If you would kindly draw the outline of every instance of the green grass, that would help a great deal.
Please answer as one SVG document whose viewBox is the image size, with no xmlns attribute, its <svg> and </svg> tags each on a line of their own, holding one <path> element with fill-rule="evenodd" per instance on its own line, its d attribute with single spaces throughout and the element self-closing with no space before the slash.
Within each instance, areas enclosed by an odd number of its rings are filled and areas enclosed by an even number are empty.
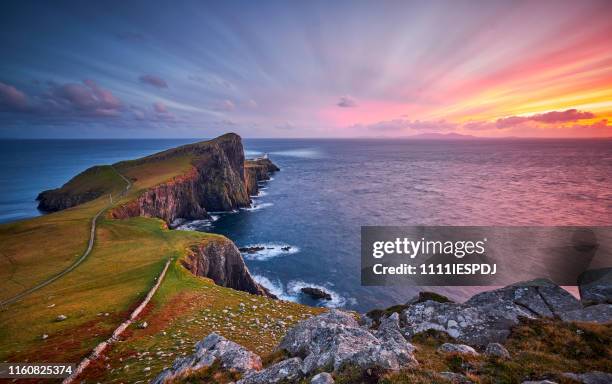
<svg viewBox="0 0 612 384">
<path fill-rule="evenodd" d="M 322 310 L 253 295 L 217 286 L 210 280 L 194 276 L 180 265 L 179 260 L 193 244 L 209 241 L 228 241 L 222 236 L 197 232 L 171 231 L 162 220 L 140 217 L 115 221 L 105 214 L 99 218 L 95 245 L 89 257 L 76 269 L 55 282 L 0 310 L 0 361 L 79 362 L 97 343 L 108 338 L 112 332 L 144 298 L 168 258 L 174 259 L 160 288 L 141 318 L 151 325 L 145 329 L 134 328 L 127 331 L 124 340 L 108 352 L 110 368 L 93 366 L 87 373 L 87 381 L 117 381 L 130 382 L 142 379 L 145 366 L 150 366 L 149 375 L 154 375 L 181 353 L 188 353 L 196 341 L 215 331 L 262 354 L 268 354 L 290 324 Z M 56 274 L 73 263 L 84 251 L 88 240 L 91 218 L 109 202 L 105 196 L 85 204 L 33 219 L 0 226 L 0 241 L 3 245 L 0 262 L 0 290 L 2 298 L 8 298 Z M 143 190 L 164 182 L 171 182 L 191 169 L 192 156 L 187 153 L 178 155 L 116 164 L 118 170 L 133 181 L 133 188 L 117 204 L 122 204 L 136 198 Z M 87 177 L 91 178 L 91 185 L 110 182 L 110 189 L 117 195 L 125 186 L 125 181 L 117 175 L 98 171 L 85 173 L 68 186 L 76 191 L 88 184 Z M 129 357 L 135 353 L 158 352 L 158 347 L 173 352 L 172 356 L 156 356 L 156 360 Z M 132 368 L 121 370 L 125 356 Z M 266 329 L 256 326 L 255 321 L 270 323 Z M 68 316 L 67 320 L 59 322 L 54 320 L 60 314 Z M 225 310 L 242 315 L 229 318 Z M 285 321 L 286 327 L 279 326 L 276 321 Z M 176 346 L 178 336 L 184 341 Z"/>
</svg>

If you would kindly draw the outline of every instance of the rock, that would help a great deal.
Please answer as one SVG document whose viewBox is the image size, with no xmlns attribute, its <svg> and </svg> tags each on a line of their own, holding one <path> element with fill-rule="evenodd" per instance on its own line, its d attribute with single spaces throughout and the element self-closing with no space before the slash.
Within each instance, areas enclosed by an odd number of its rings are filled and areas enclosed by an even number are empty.
<svg viewBox="0 0 612 384">
<path fill-rule="evenodd" d="M 142 322 L 138 325 L 139 330 L 140 329 L 146 329 L 148 327 L 148 323 L 146 321 L 144 321 Z"/>
<path fill-rule="evenodd" d="M 323 290 L 318 288 L 312 287 L 303 287 L 305 288 L 301 288 L 301 292 L 308 295 L 314 299 L 316 300 L 323 299 L 328 300 L 332 300 L 332 296 L 330 294 Z"/>
<path fill-rule="evenodd" d="M 444 353 L 452 353 L 465 354 L 469 355 L 478 356 L 478 352 L 468 345 L 462 344 L 443 343 L 437 350 Z"/>
<path fill-rule="evenodd" d="M 50 336 L 47 334 L 43 334 L 41 337 L 42 340 L 44 340 L 48 338 Z"/>
<path fill-rule="evenodd" d="M 246 375 L 243 379 L 239 380 L 236 384 L 263 384 L 283 382 L 296 382 L 302 375 L 301 368 L 302 360 L 295 356 L 294 358 L 286 359 L 258 372 L 253 372 Z"/>
<path fill-rule="evenodd" d="M 587 271 L 581 274 L 578 279 L 579 290 L 582 302 L 584 306 L 599 304 L 612 304 L 612 268 L 604 268 L 600 269 Z"/>
<path fill-rule="evenodd" d="M 440 372 L 439 375 L 443 377 L 447 380 L 454 384 L 473 384 L 473 381 L 470 380 L 465 376 L 461 374 L 452 372 Z"/>
<path fill-rule="evenodd" d="M 242 247 L 238 248 L 241 253 L 246 253 L 253 254 L 261 251 L 265 249 L 265 247 L 261 246 L 253 246 L 249 247 Z"/>
<path fill-rule="evenodd" d="M 402 312 L 402 319 L 405 324 L 405 333 L 409 336 L 428 330 L 435 330 L 445 332 L 459 341 L 471 345 L 484 347 L 491 342 L 502 342 L 508 337 L 511 328 L 519 323 L 519 317 L 535 318 L 544 317 L 572 317 L 568 313 L 582 309 L 580 302 L 562 288 L 547 280 L 535 280 L 516 284 L 502 288 L 477 294 L 463 304 L 441 303 L 429 300 L 422 303 L 410 305 Z M 588 317 L 586 313 L 573 314 L 574 317 Z M 591 318 L 599 318 L 593 312 Z"/>
<path fill-rule="evenodd" d="M 63 321 L 67 319 L 67 316 L 62 314 L 56 317 L 55 321 L 59 322 Z"/>
<path fill-rule="evenodd" d="M 159 374 L 152 382 L 154 384 L 161 384 L 169 380 L 180 377 L 189 373 L 212 365 L 216 360 L 220 361 L 222 367 L 227 370 L 241 373 L 245 375 L 257 370 L 261 369 L 262 365 L 260 357 L 241 346 L 215 333 L 211 333 L 201 341 L 196 344 L 194 354 L 184 357 L 176 359 L 171 368 L 166 369 Z"/>
<path fill-rule="evenodd" d="M 524 381 L 520 384 L 556 384 L 558 383 L 548 380 L 537 380 L 533 381 Z"/>
<path fill-rule="evenodd" d="M 332 367 L 336 371 L 346 363 L 363 369 L 378 368 L 385 370 L 397 370 L 403 367 L 417 365 L 416 360 L 412 354 L 414 347 L 402 337 L 397 340 L 390 341 L 384 337 L 377 338 L 374 334 L 360 327 L 355 319 L 350 314 L 337 310 L 332 310 L 326 313 L 304 320 L 289 330 L 279 345 L 277 349 L 285 350 L 292 356 L 299 356 L 304 358 L 302 370 L 306 375 L 319 368 Z M 391 334 L 390 331 L 383 330 L 383 334 Z"/>
<path fill-rule="evenodd" d="M 612 304 L 600 304 L 596 305 L 589 306 L 576 310 L 565 312 L 560 315 L 560 318 L 564 321 L 591 322 L 598 323 L 602 324 L 612 322 Z"/>
<path fill-rule="evenodd" d="M 316 375 L 311 379 L 310 384 L 334 384 L 334 380 L 331 374 L 324 372 Z"/>
<path fill-rule="evenodd" d="M 608 373 L 593 371 L 594 372 L 580 373 L 579 374 L 573 373 L 564 373 L 563 376 L 565 377 L 583 384 L 608 384 L 612 383 L 612 373 Z"/>
<path fill-rule="evenodd" d="M 486 348 L 485 353 L 488 356 L 506 359 L 510 359 L 510 354 L 506 348 L 502 345 L 498 343 L 489 343 Z"/>
<path fill-rule="evenodd" d="M 231 240 L 224 238 L 219 238 L 214 241 L 208 241 L 192 246 L 188 251 L 188 255 L 181 260 L 182 265 L 195 275 L 209 278 L 219 285 L 251 293 L 276 298 L 269 291 L 257 283 L 252 277 L 238 249 Z"/>
</svg>

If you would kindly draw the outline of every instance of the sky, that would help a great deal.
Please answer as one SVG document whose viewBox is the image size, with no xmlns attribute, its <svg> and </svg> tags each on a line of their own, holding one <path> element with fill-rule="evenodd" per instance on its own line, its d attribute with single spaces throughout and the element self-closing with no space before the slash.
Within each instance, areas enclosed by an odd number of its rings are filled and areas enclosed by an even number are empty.
<svg viewBox="0 0 612 384">
<path fill-rule="evenodd" d="M 211 137 L 230 131 L 249 137 L 402 137 L 434 133 L 497 137 L 612 137 L 612 1 L 281 1 L 74 1 L 9 1 L 0 3 L 0 137 L 37 138 L 108 138 Z"/>
</svg>

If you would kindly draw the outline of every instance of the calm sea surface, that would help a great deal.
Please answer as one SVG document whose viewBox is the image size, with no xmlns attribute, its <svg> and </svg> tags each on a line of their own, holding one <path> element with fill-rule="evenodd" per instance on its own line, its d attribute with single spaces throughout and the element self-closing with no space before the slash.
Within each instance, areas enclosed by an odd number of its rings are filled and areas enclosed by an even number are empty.
<svg viewBox="0 0 612 384">
<path fill-rule="evenodd" d="M 256 277 L 281 297 L 313 304 L 298 291 L 305 286 L 320 286 L 332 293 L 333 300 L 325 304 L 363 310 L 404 302 L 418 289 L 407 287 L 360 287 L 360 225 L 612 225 L 612 141 L 521 140 L 468 141 L 348 140 L 244 140 L 248 157 L 266 152 L 281 169 L 254 200 L 254 207 L 234 213 L 215 214 L 215 220 L 189 223 L 183 228 L 217 232 L 228 236 L 240 246 L 264 245 L 265 251 L 245 255 L 248 266 Z M 39 215 L 34 198 L 42 190 L 59 186 L 89 166 L 138 157 L 196 140 L 0 140 L 0 223 Z M 462 299 L 475 289 L 448 287 L 435 290 Z"/>
</svg>

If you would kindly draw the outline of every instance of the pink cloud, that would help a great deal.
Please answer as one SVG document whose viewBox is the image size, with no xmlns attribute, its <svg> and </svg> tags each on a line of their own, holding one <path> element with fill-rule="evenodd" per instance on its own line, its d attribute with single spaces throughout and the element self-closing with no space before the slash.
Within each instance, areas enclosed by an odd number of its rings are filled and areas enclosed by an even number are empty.
<svg viewBox="0 0 612 384">
<path fill-rule="evenodd" d="M 166 105 L 160 102 L 155 102 L 153 105 L 153 109 L 156 113 L 161 114 L 167 114 L 168 112 Z"/>
<path fill-rule="evenodd" d="M 336 105 L 343 108 L 353 108 L 357 106 L 357 101 L 356 103 L 355 99 L 350 96 L 342 96 Z"/>
<path fill-rule="evenodd" d="M 512 116 L 499 119 L 495 122 L 498 128 L 507 128 L 530 121 L 548 124 L 575 122 L 579 120 L 587 119 L 591 119 L 595 117 L 594 113 L 586 111 L 579 111 L 575 109 L 570 109 L 563 111 L 553 111 L 545 113 L 528 116 Z"/>
<path fill-rule="evenodd" d="M 154 75 L 147 74 L 139 77 L 140 82 L 159 88 L 168 88 L 168 86 L 167 82 L 163 79 L 159 77 Z"/>
<path fill-rule="evenodd" d="M 13 110 L 25 110 L 28 106 L 28 100 L 26 95 L 21 91 L 17 89 L 13 86 L 0 82 L 0 107 L 4 106 L 8 109 Z"/>
<path fill-rule="evenodd" d="M 50 93 L 47 93 L 43 112 L 63 112 L 80 114 L 99 117 L 116 116 L 119 114 L 122 107 L 122 102 L 109 91 L 99 87 L 93 80 L 85 79 L 82 84 L 76 83 L 69 83 L 61 85 L 52 85 Z"/>
</svg>

